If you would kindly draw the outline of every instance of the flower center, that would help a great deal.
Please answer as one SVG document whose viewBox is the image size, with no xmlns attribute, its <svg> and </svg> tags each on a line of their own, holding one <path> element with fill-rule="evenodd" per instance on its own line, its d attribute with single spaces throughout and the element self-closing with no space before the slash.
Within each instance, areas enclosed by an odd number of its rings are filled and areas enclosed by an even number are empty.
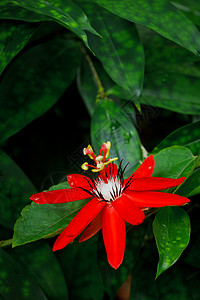
<svg viewBox="0 0 200 300">
<path fill-rule="evenodd" d="M 96 182 L 95 183 L 95 189 L 92 190 L 96 193 L 96 194 L 100 200 L 104 200 L 108 202 L 111 201 L 113 201 L 121 195 L 122 191 L 122 185 L 120 180 L 117 177 L 115 178 L 108 179 L 107 183 L 104 181 L 100 179 Z"/>
</svg>

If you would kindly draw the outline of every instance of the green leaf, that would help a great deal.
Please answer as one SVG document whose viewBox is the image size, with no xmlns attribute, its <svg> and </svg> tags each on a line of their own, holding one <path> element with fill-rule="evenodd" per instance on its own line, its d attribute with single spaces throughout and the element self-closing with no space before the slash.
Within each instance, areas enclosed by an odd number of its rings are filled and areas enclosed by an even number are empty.
<svg viewBox="0 0 200 300">
<path fill-rule="evenodd" d="M 35 188 L 31 182 L 22 171 L 6 153 L 0 150 L 0 224 L 11 229 L 12 229 L 17 218 L 20 216 L 20 212 L 26 203 L 27 205 L 29 195 L 36 192 Z"/>
<path fill-rule="evenodd" d="M 152 3 L 147 0 L 125 0 L 127 1 L 119 0 L 114 0 L 110 1 L 104 0 L 92 0 L 101 6 L 102 6 L 121 17 L 136 23 L 141 24 L 154 30 L 165 37 L 177 43 L 191 51 L 196 54 L 200 51 L 200 36 L 199 32 L 192 22 L 185 17 L 175 6 L 166 0 L 158 0 Z"/>
<path fill-rule="evenodd" d="M 134 125 L 125 111 L 123 107 L 120 107 L 112 101 L 108 100 L 104 100 L 97 106 L 94 113 L 92 117 L 91 126 L 91 136 L 92 144 L 95 149 L 100 149 L 103 142 L 111 141 L 112 143 L 110 155 L 111 158 L 118 157 L 117 164 L 123 159 L 125 165 L 128 161 L 129 163 L 126 170 L 126 175 L 132 174 L 142 157 L 140 140 L 136 129 Z"/>
<path fill-rule="evenodd" d="M 97 256 L 97 242 L 95 237 L 85 242 L 81 243 L 75 241 L 71 244 L 66 247 L 57 254 L 60 264 L 61 262 L 62 267 L 67 283 L 69 287 L 69 299 L 75 299 L 87 300 L 89 299 L 102 300 L 104 295 L 104 290 L 102 280 L 98 269 Z"/>
<path fill-rule="evenodd" d="M 200 151 L 200 129 L 199 131 L 200 125 L 200 120 L 196 122 L 192 123 L 177 129 L 169 135 L 159 144 L 153 149 L 153 153 L 155 153 L 167 147 L 175 145 L 184 146 L 190 149 L 194 155 L 197 155 Z"/>
<path fill-rule="evenodd" d="M 197 169 L 192 173 L 190 177 L 188 177 L 184 183 L 179 189 L 178 193 L 180 194 L 178 195 L 190 197 L 196 195 L 200 193 L 200 169 Z"/>
<path fill-rule="evenodd" d="M 186 212 L 182 208 L 176 207 L 165 207 L 161 208 L 157 214 L 153 223 L 153 230 L 159 254 L 159 261 L 157 269 L 156 278 L 175 263 L 178 259 L 183 251 L 187 246 L 189 242 L 190 236 L 190 220 Z"/>
<path fill-rule="evenodd" d="M 32 0 L 19 0 L 17 4 L 26 9 L 49 17 L 49 19 L 53 19 L 60 24 L 64 26 L 76 34 L 84 41 L 86 45 L 88 45 L 85 30 L 91 31 L 94 34 L 98 34 L 91 26 L 89 21 L 87 17 L 81 9 L 71 1 L 67 0 L 51 0 L 47 1 L 41 0 L 36 1 Z M 15 0 L 13 2 L 15 4 L 16 4 Z"/>
<path fill-rule="evenodd" d="M 188 18 L 189 19 L 195 24 L 199 26 L 200 24 L 199 16 L 200 12 L 200 6 L 198 1 L 194 0 L 176 0 L 176 1 L 172 3 L 185 14 Z"/>
<path fill-rule="evenodd" d="M 111 267 L 108 262 L 104 244 L 103 243 L 103 239 L 101 235 L 99 242 L 99 249 L 98 253 L 99 263 L 101 274 L 103 280 L 106 293 L 109 295 L 109 299 L 113 299 L 116 295 L 119 289 L 125 281 L 134 267 L 137 261 L 141 247 L 142 243 L 143 243 L 146 230 L 146 223 L 139 226 L 134 226 L 131 230 L 127 232 L 125 253 L 122 265 L 116 270 Z"/>
<path fill-rule="evenodd" d="M 151 73 L 155 71 L 161 70 L 172 73 L 178 72 L 180 69 L 182 74 L 186 74 L 186 69 L 191 69 L 195 66 L 193 62 L 199 61 L 199 56 L 195 55 L 184 48 L 158 34 L 154 31 L 150 29 L 143 26 L 137 26 L 143 45 L 145 54 L 145 73 Z M 194 73 L 189 74 L 194 76 Z"/>
<path fill-rule="evenodd" d="M 144 63 L 144 55 L 142 46 L 135 25 L 127 21 L 120 18 L 106 10 L 96 5 L 91 3 L 91 1 L 80 1 L 80 4 L 87 14 L 93 27 L 97 29 L 101 36 L 101 38 L 92 34 L 88 34 L 88 42 L 90 47 L 99 60 L 102 62 L 103 66 L 109 75 L 115 82 L 129 93 L 129 99 L 138 104 L 137 98 L 140 96 L 143 83 Z"/>
<path fill-rule="evenodd" d="M 154 177 L 160 177 L 177 178 L 181 176 L 186 176 L 193 166 L 195 162 L 196 158 L 196 157 L 192 155 L 191 151 L 187 148 L 178 146 L 174 146 L 165 149 L 154 155 L 155 163 L 155 168 L 153 174 Z"/>
<path fill-rule="evenodd" d="M 20 20 L 30 22 L 35 22 L 42 21 L 50 19 L 49 18 L 45 16 L 40 14 L 40 15 L 38 14 L 18 6 L 16 3 L 16 5 L 6 0 L 1 0 L 0 5 L 0 19 L 9 19 Z"/>
<path fill-rule="evenodd" d="M 196 114 L 200 113 L 199 92 L 200 94 L 200 79 L 192 76 L 183 75 L 175 74 L 169 74 L 161 72 L 162 73 L 156 73 L 148 74 L 145 78 L 144 87 L 142 95 L 140 102 L 149 105 L 163 108 L 181 113 L 190 114 Z"/>
<path fill-rule="evenodd" d="M 45 241 L 41 241 L 36 243 L 23 246 L 24 247 L 17 247 L 8 252 L 29 272 L 29 273 L 43 290 L 49 299 L 53 299 L 66 300 L 68 299 L 68 293 L 65 279 L 60 265 L 55 255 L 52 251 L 49 245 Z"/>
<path fill-rule="evenodd" d="M 71 83 L 75 76 L 80 60 L 80 52 L 76 42 L 54 39 L 54 40 L 34 46 L 28 50 L 23 54 L 10 66 L 0 84 L 1 103 L 0 118 L 0 141 L 3 141 L 20 130 L 33 120 L 41 115 L 53 105 L 62 95 L 66 89 Z M 66 66 L 68 67 L 68 71 L 66 71 Z"/>
<path fill-rule="evenodd" d="M 44 15 L 36 13 L 33 12 L 19 6 L 19 3 L 15 1 L 1 0 L 0 5 L 0 19 L 9 19 L 20 20 L 30 22 L 35 22 L 42 21 L 50 19 Z"/>
<path fill-rule="evenodd" d="M 27 205 L 21 212 L 21 217 L 17 221 L 14 228 L 13 247 L 21 245 L 41 239 L 51 237 L 61 232 L 69 223 L 73 218 L 78 211 L 83 207 L 86 201 L 76 201 L 64 204 L 48 204 L 40 205 L 33 202 L 31 205 Z M 67 182 L 65 182 L 52 187 L 48 190 L 65 189 L 69 187 Z"/>
<path fill-rule="evenodd" d="M 37 28 L 26 23 L 13 22 L 7 21 L 3 22 L 3 20 L 0 24 L 0 33 L 1 31 L 0 40 L 0 54 L 1 52 L 0 61 L 0 74 L 2 73 L 4 69 L 8 64 L 22 48 L 26 45 L 30 38 L 33 34 L 36 29 Z"/>
<path fill-rule="evenodd" d="M 9 255 L 4 251 L 0 248 L 0 294 L 2 297 L 1 299 L 11 300 L 15 299 L 19 299 L 23 300 L 27 299 L 32 300 L 39 299 L 43 300 L 47 300 L 46 296 L 38 285 L 33 279 L 18 262 L 17 262 Z"/>
</svg>

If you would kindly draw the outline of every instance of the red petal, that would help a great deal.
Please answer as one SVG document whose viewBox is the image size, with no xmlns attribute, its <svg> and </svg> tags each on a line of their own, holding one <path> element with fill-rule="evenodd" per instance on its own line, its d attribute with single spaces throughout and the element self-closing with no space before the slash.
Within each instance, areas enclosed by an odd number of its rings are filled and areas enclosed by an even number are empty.
<svg viewBox="0 0 200 300">
<path fill-rule="evenodd" d="M 116 177 L 118 170 L 118 168 L 116 164 L 112 163 L 108 164 L 108 165 L 106 169 L 106 174 L 109 179 L 113 177 Z"/>
<path fill-rule="evenodd" d="M 56 241 L 53 248 L 53 251 L 55 251 L 63 248 L 81 233 L 84 229 L 96 216 L 103 208 L 105 206 L 105 202 L 101 202 L 94 198 L 86 204 L 71 221 L 69 224 L 59 236 Z"/>
<path fill-rule="evenodd" d="M 119 215 L 112 205 L 113 204 L 109 204 L 104 207 L 104 208 L 102 212 L 102 230 L 104 242 L 107 254 L 109 264 L 114 268 L 116 269 L 119 267 L 123 260 L 125 248 L 126 234 L 125 223 L 124 221 Z"/>
<path fill-rule="evenodd" d="M 112 202 L 113 207 L 114 207 L 120 216 L 127 222 L 133 225 L 137 225 L 142 223 L 144 220 L 145 216 L 143 212 L 136 206 L 134 204 L 127 196 L 123 195 L 120 198 Z"/>
<path fill-rule="evenodd" d="M 152 176 L 155 164 L 155 163 L 153 155 L 151 155 L 145 159 L 141 165 L 134 173 L 134 178 L 143 177 L 150 177 Z"/>
<path fill-rule="evenodd" d="M 126 184 L 131 178 L 132 176 L 135 180 L 135 178 L 144 177 L 150 177 L 152 176 L 155 164 L 154 158 L 153 155 L 150 155 L 150 156 L 146 158 L 138 169 L 128 178 L 124 180 L 124 184 Z"/>
<path fill-rule="evenodd" d="M 83 233 L 79 240 L 79 242 L 81 242 L 85 241 L 97 233 L 102 227 L 101 216 L 101 211 L 94 219 L 89 226 Z"/>
<path fill-rule="evenodd" d="M 68 184 L 69 182 L 70 187 L 83 187 L 87 189 L 89 188 L 90 190 L 90 186 L 88 182 L 91 182 L 90 178 L 87 177 L 79 174 L 71 174 L 67 176 Z"/>
<path fill-rule="evenodd" d="M 147 191 L 154 190 L 154 191 L 158 190 L 162 190 L 177 186 L 182 183 L 185 179 L 185 177 L 182 177 L 178 179 L 165 178 L 155 177 L 145 177 L 141 178 L 138 178 L 134 179 L 130 186 L 127 188 L 136 191 Z"/>
<path fill-rule="evenodd" d="M 38 204 L 54 204 L 71 202 L 84 199 L 91 198 L 91 195 L 88 193 L 84 191 L 79 188 L 71 188 L 69 189 L 55 190 L 44 192 L 34 194 L 29 198 L 33 201 Z"/>
<path fill-rule="evenodd" d="M 137 192 L 128 190 L 124 192 L 134 203 L 136 205 L 142 208 L 143 207 L 160 207 L 167 206 L 182 205 L 191 201 L 188 198 L 179 196 L 179 195 L 167 193 L 159 192 Z"/>
</svg>

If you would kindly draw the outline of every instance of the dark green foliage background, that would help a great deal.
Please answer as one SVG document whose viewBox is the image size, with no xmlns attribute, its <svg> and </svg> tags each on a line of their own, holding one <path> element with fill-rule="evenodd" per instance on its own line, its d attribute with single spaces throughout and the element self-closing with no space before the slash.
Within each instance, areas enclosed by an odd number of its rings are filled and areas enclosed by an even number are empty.
<svg viewBox="0 0 200 300">
<path fill-rule="evenodd" d="M 199 201 L 200 187 L 200 6 L 199 1 L 179 0 L 171 2 L 164 0 L 73 0 L 40 0 L 36 1 L 28 0 L 11 1 L 1 0 L 0 5 L 0 299 L 60 300 L 153 299 L 172 300 L 199 299 L 200 269 L 199 253 L 200 249 Z M 80 245 L 77 241 L 57 253 L 53 253 L 51 249 L 56 237 L 87 201 L 58 205 L 38 205 L 28 200 L 31 195 L 39 191 L 69 188 L 66 178 L 66 174 L 82 172 L 80 166 L 85 160 L 81 150 L 91 142 L 96 152 L 107 139 L 112 142 L 111 157 L 118 157 L 129 163 L 125 176 L 131 175 L 148 154 L 153 153 L 155 160 L 154 176 L 177 178 L 184 175 L 187 179 L 180 187 L 167 191 L 191 198 L 190 204 L 183 207 L 168 207 L 147 212 L 146 219 L 142 225 L 132 228 L 127 225 L 127 238 L 124 262 L 117 271 L 108 265 L 101 233 Z M 131 279 L 131 289 L 127 297 L 120 298 L 118 291 L 127 278 Z"/>
</svg>

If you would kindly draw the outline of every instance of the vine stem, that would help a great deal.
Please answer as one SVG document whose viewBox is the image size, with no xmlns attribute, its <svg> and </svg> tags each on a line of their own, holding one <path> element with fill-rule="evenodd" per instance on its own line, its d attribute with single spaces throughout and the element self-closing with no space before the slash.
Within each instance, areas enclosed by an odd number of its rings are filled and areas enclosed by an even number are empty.
<svg viewBox="0 0 200 300">
<path fill-rule="evenodd" d="M 106 99 L 107 99 L 107 97 L 104 90 L 103 86 L 98 74 L 92 61 L 90 57 L 86 51 L 84 47 L 81 43 L 79 43 L 80 45 L 81 50 L 87 61 L 90 67 L 95 80 L 98 88 L 98 92 L 97 99 L 100 97 Z"/>
<path fill-rule="evenodd" d="M 0 248 L 6 247 L 12 245 L 13 241 L 12 237 L 11 239 L 5 240 L 0 241 Z"/>
</svg>

